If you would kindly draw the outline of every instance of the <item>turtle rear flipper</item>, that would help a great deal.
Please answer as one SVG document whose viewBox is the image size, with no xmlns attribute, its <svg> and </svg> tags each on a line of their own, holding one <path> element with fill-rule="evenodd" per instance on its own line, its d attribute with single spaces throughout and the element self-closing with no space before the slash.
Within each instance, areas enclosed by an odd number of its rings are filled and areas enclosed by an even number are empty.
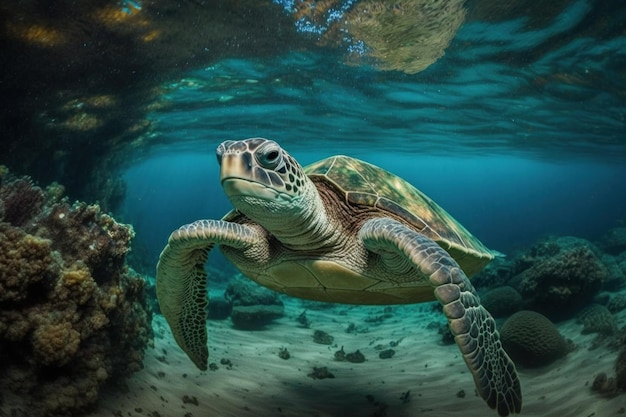
<svg viewBox="0 0 626 417">
<path fill-rule="evenodd" d="M 378 218 L 367 221 L 360 230 L 359 235 L 367 249 L 383 256 L 392 256 L 395 260 L 399 254 L 413 264 L 429 281 L 435 288 L 435 295 L 442 305 L 455 340 L 472 375 L 477 389 L 481 397 L 502 416 L 520 412 L 522 403 L 520 382 L 514 364 L 503 349 L 493 317 L 480 304 L 480 300 L 468 278 L 451 256 L 430 238 L 416 232 L 400 222 L 387 218 Z"/>
<path fill-rule="evenodd" d="M 161 253 L 157 267 L 156 280 L 157 297 L 162 314 L 166 319 L 177 343 L 200 370 L 207 370 L 208 355 L 206 323 L 208 302 L 207 291 L 207 277 L 204 266 L 210 252 L 216 243 L 242 249 L 253 245 L 259 238 L 255 231 L 244 225 L 217 220 L 200 220 L 181 227 L 171 234 L 167 245 Z"/>
</svg>

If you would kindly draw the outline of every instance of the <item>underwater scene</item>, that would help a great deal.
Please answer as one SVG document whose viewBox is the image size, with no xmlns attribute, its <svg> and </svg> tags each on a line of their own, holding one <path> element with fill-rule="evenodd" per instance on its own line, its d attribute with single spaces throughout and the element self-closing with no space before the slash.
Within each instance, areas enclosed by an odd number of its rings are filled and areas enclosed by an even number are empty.
<svg viewBox="0 0 626 417">
<path fill-rule="evenodd" d="M 0 417 L 374 417 L 455 416 L 602 417 L 626 415 L 626 3 L 621 0 L 511 0 L 118 0 L 45 2 L 30 0 L 0 3 L 0 398 Z"/>
</svg>

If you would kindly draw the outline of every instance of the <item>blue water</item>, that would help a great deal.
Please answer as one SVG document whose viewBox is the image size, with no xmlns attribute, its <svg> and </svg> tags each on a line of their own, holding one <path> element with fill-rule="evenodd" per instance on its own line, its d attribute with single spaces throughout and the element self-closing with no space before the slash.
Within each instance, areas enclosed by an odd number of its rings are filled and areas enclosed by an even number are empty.
<svg viewBox="0 0 626 417">
<path fill-rule="evenodd" d="M 155 259 L 173 228 L 200 218 L 218 218 L 231 209 L 220 188 L 214 150 L 222 140 L 261 136 L 277 140 L 303 164 L 338 153 L 365 159 L 402 176 L 439 203 L 487 245 L 506 254 L 529 245 L 538 238 L 551 234 L 574 235 L 594 240 L 626 218 L 626 38 L 623 29 L 626 13 L 620 2 L 597 3 L 582 0 L 563 3 L 561 12 L 531 10 L 534 15 L 490 16 L 487 20 L 470 5 L 467 17 L 441 59 L 418 74 L 379 70 L 371 65 L 345 65 L 346 45 L 330 48 L 299 49 L 264 58 L 254 57 L 224 58 L 203 69 L 182 73 L 179 79 L 164 85 L 159 107 L 149 115 L 155 129 L 147 140 L 152 147 L 123 174 L 128 184 L 123 220 L 133 223 L 137 232 L 136 244 L 144 247 L 151 259 Z M 328 12 L 327 25 L 352 3 L 345 0 L 340 8 Z M 276 1 L 290 11 L 294 2 Z M 312 37 L 325 33 L 322 26 Z"/>
<path fill-rule="evenodd" d="M 626 167 L 618 164 L 604 164 L 598 160 L 583 160 L 555 163 L 514 156 L 482 156 L 468 157 L 434 156 L 360 151 L 357 156 L 389 170 L 405 178 L 435 200 L 489 247 L 507 253 L 529 246 L 537 239 L 549 235 L 572 235 L 594 240 L 626 218 L 626 200 L 624 196 L 624 182 Z M 203 218 L 220 218 L 233 207 L 222 192 L 219 180 L 219 167 L 213 153 L 204 152 L 177 152 L 152 158 L 133 167 L 126 172 L 128 188 L 124 220 L 133 224 L 139 241 L 147 246 L 149 255 L 154 261 L 165 244 L 170 232 L 179 226 Z M 338 145 L 326 152 L 318 150 L 297 152 L 293 155 L 305 164 L 335 153 L 350 154 L 350 147 Z M 216 147 L 219 142 L 211 142 L 210 147 Z"/>
</svg>

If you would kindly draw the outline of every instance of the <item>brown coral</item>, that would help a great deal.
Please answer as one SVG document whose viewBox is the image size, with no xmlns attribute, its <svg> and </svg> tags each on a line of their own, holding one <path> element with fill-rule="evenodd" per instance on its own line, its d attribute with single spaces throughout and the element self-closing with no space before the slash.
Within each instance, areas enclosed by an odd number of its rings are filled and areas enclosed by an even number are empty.
<svg viewBox="0 0 626 417">
<path fill-rule="evenodd" d="M 47 366 L 53 364 L 57 366 L 61 366 L 66 364 L 71 361 L 78 350 L 80 342 L 80 333 L 73 329 L 71 323 L 67 322 L 63 322 L 58 324 L 47 324 L 40 326 L 33 332 L 32 339 L 32 344 L 35 356 L 40 363 Z"/>
<path fill-rule="evenodd" d="M 626 294 L 618 294 L 616 295 L 610 299 L 607 305 L 608 310 L 613 313 L 617 313 L 625 309 L 626 309 Z"/>
<path fill-rule="evenodd" d="M 516 363 L 528 367 L 539 367 L 544 366 L 566 355 L 570 349 L 569 345 L 549 319 L 536 312 L 524 310 L 516 313 L 507 320 L 500 331 L 503 347 Z"/>
<path fill-rule="evenodd" d="M 539 260 L 511 281 L 526 301 L 526 308 L 541 312 L 552 318 L 559 319 L 569 318 L 573 313 L 591 302 L 594 296 L 598 292 L 607 276 L 606 268 L 590 246 L 574 245 L 574 246 L 562 249 L 557 254 Z"/>
<path fill-rule="evenodd" d="M 0 303 L 9 301 L 18 302 L 23 300 L 29 296 L 28 288 L 40 282 L 50 273 L 51 255 L 50 241 L 25 233 L 19 229 L 10 226 L 6 223 L 0 223 L 0 271 Z"/>
<path fill-rule="evenodd" d="M 11 390 L 24 399 L 24 406 L 31 416 L 74 416 L 85 411 L 96 402 L 101 388 L 105 383 L 126 376 L 140 368 L 144 350 L 152 337 L 151 314 L 146 302 L 143 277 L 133 273 L 125 264 L 125 255 L 129 250 L 132 229 L 101 213 L 98 207 L 77 203 L 71 206 L 57 194 L 60 187 L 53 187 L 43 200 L 47 206 L 20 228 L 6 222 L 0 222 L 0 367 L 4 370 L 0 375 L 0 389 Z M 15 180 L 3 174 L 0 195 L 9 195 L 4 190 L 13 188 Z"/>
<path fill-rule="evenodd" d="M 613 335 L 617 330 L 617 323 L 615 318 L 607 308 L 599 304 L 592 304 L 585 308 L 578 313 L 578 321 L 583 324 L 582 334 L 593 333 L 598 333 L 608 335 Z"/>
<path fill-rule="evenodd" d="M 32 180 L 27 177 L 23 177 L 15 180 L 0 189 L 0 200 L 2 208 L 0 220 L 10 223 L 15 226 L 21 226 L 25 224 L 41 212 L 44 200 L 44 192 L 38 187 L 34 186 Z"/>
<path fill-rule="evenodd" d="M 102 282 L 107 280 L 113 272 L 119 270 L 124 264 L 126 255 L 130 249 L 130 242 L 134 236 L 133 226 L 116 223 L 109 215 L 101 213 L 99 206 L 77 202 L 71 205 L 64 201 L 50 207 L 48 215 L 41 219 L 40 225 L 46 229 L 41 232 L 52 240 L 53 249 L 63 253 L 65 258 L 70 262 L 82 261 L 90 268 L 96 282 Z"/>
</svg>

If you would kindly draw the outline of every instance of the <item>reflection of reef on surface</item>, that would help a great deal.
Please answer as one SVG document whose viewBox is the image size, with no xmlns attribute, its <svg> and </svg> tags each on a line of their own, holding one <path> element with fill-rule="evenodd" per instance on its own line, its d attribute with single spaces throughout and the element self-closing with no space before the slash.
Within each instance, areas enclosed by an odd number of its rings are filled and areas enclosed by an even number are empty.
<svg viewBox="0 0 626 417">
<path fill-rule="evenodd" d="M 411 74 L 423 71 L 443 56 L 445 50 L 462 24 L 465 16 L 464 0 L 435 1 L 429 0 L 418 1 L 408 0 L 393 2 L 371 0 L 359 2 L 346 17 L 345 30 L 366 45 L 366 55 L 375 59 L 377 67 L 384 70 L 396 70 Z"/>
<path fill-rule="evenodd" d="M 446 49 L 463 22 L 465 15 L 464 0 L 435 1 L 431 0 L 403 0 L 392 2 L 376 0 L 364 0 L 353 2 L 343 2 L 339 0 L 297 0 L 294 4 L 293 14 L 301 31 L 318 35 L 318 44 L 344 47 L 349 52 L 347 62 L 355 64 L 371 62 L 379 69 L 400 71 L 411 74 L 423 71 L 443 56 Z"/>
<path fill-rule="evenodd" d="M 77 202 L 71 205 L 63 195 L 63 187 L 53 184 L 44 190 L 36 186 L 27 178 L 15 178 L 4 167 L 0 171 L 0 367 L 4 370 L 0 376 L 0 389 L 12 392 L 23 399 L 24 415 L 41 416 L 75 416 L 94 407 L 104 383 L 119 381 L 141 368 L 145 348 L 152 340 L 151 313 L 146 304 L 143 279 L 126 266 L 125 259 L 134 232 L 130 226 L 117 223 L 113 218 L 100 212 L 99 206 Z"/>
</svg>

